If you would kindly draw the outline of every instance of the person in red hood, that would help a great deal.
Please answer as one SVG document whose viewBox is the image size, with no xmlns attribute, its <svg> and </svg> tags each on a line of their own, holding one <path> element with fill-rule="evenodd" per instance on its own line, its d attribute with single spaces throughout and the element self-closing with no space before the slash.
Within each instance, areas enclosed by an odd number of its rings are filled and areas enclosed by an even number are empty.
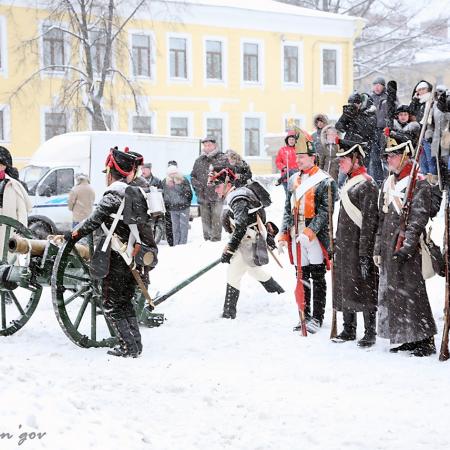
<svg viewBox="0 0 450 450">
<path fill-rule="evenodd" d="M 286 192 L 287 189 L 287 185 L 289 177 L 296 172 L 298 172 L 298 165 L 296 160 L 295 145 L 297 141 L 298 137 L 296 131 L 292 130 L 289 130 L 285 138 L 285 145 L 278 150 L 275 162 L 278 169 L 280 170 L 281 174 L 278 184 L 282 184 Z"/>
</svg>

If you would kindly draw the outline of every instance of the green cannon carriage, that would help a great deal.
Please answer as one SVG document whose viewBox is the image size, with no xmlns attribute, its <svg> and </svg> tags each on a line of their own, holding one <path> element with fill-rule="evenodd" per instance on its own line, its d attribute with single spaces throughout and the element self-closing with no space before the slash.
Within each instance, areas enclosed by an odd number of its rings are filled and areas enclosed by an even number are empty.
<svg viewBox="0 0 450 450">
<path fill-rule="evenodd" d="M 75 244 L 64 241 L 61 236 L 55 236 L 45 241 L 32 239 L 31 231 L 15 220 L 0 215 L 0 243 L 4 243 L 0 249 L 0 336 L 12 335 L 23 327 L 35 311 L 45 286 L 50 286 L 53 306 L 58 321 L 65 334 L 76 344 L 82 347 L 113 347 L 116 343 L 116 337 L 103 316 L 101 282 L 92 279 L 89 274 L 89 258 L 93 253 L 93 236 L 87 236 L 85 244 Z M 145 298 L 137 289 L 134 298 L 135 307 L 140 324 L 150 327 L 159 326 L 165 321 L 163 315 L 152 313 L 146 306 Z"/>
</svg>

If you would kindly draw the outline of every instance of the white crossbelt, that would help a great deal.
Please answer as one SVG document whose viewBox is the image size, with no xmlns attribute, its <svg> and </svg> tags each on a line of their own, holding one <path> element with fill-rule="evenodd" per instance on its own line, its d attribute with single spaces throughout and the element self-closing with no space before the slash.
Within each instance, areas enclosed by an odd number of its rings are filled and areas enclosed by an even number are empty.
<svg viewBox="0 0 450 450">
<path fill-rule="evenodd" d="M 405 177 L 397 183 L 395 183 L 395 175 L 390 175 L 386 181 L 383 188 L 383 193 L 384 191 L 386 205 L 387 207 L 392 203 L 397 213 L 400 214 L 402 208 L 403 200 L 405 196 L 405 190 L 408 185 L 410 178 L 410 176 Z"/>
<path fill-rule="evenodd" d="M 349 197 L 348 192 L 351 188 L 365 181 L 367 179 L 362 175 L 358 175 L 352 178 L 347 182 L 346 182 L 341 191 L 341 203 L 344 209 L 351 220 L 361 229 L 362 227 L 362 214 L 360 210 L 352 203 Z"/>
</svg>

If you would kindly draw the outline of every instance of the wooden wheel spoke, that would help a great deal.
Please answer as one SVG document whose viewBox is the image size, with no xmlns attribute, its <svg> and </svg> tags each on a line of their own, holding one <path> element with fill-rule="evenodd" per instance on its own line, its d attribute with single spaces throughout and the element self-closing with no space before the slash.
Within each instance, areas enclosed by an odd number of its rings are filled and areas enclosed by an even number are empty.
<svg viewBox="0 0 450 450">
<path fill-rule="evenodd" d="M 7 294 L 12 300 L 16 306 L 19 311 L 21 315 L 25 315 L 26 314 L 22 307 L 21 306 L 18 300 L 13 291 L 9 291 Z"/>
<path fill-rule="evenodd" d="M 90 282 L 90 279 L 88 278 L 82 277 L 77 275 L 66 273 L 64 273 L 64 278 L 74 279 L 75 280 L 83 282 Z"/>
<path fill-rule="evenodd" d="M 64 305 L 66 306 L 69 304 L 78 297 L 87 292 L 90 288 L 89 286 L 84 286 L 81 288 L 68 298 L 64 300 Z"/>
<path fill-rule="evenodd" d="M 95 299 L 95 297 L 93 297 L 91 303 L 91 338 L 92 340 L 96 340 L 97 322 L 97 307 Z"/>
<path fill-rule="evenodd" d="M 6 293 L 2 292 L 0 294 L 0 303 L 1 303 L 0 307 L 1 311 L 1 315 L 2 329 L 5 329 L 6 327 L 6 299 L 5 294 Z"/>
<path fill-rule="evenodd" d="M 87 308 L 88 302 L 89 304 L 90 298 L 86 296 L 82 304 L 79 312 L 74 323 L 74 327 L 78 330 L 80 324 L 85 312 Z"/>
</svg>

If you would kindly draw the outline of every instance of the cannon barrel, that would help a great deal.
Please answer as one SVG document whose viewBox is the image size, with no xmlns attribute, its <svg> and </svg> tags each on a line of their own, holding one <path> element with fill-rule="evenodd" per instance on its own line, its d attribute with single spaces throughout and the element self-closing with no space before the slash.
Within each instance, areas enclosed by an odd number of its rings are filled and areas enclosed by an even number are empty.
<svg viewBox="0 0 450 450">
<path fill-rule="evenodd" d="M 56 244 L 64 241 L 63 236 L 52 236 L 50 240 L 41 240 L 25 239 L 17 236 L 9 239 L 8 246 L 10 252 L 12 253 L 27 254 L 30 250 L 32 256 L 42 256 L 49 242 Z M 76 249 L 82 258 L 86 260 L 90 260 L 89 248 L 85 245 L 77 243 L 75 245 Z"/>
</svg>

